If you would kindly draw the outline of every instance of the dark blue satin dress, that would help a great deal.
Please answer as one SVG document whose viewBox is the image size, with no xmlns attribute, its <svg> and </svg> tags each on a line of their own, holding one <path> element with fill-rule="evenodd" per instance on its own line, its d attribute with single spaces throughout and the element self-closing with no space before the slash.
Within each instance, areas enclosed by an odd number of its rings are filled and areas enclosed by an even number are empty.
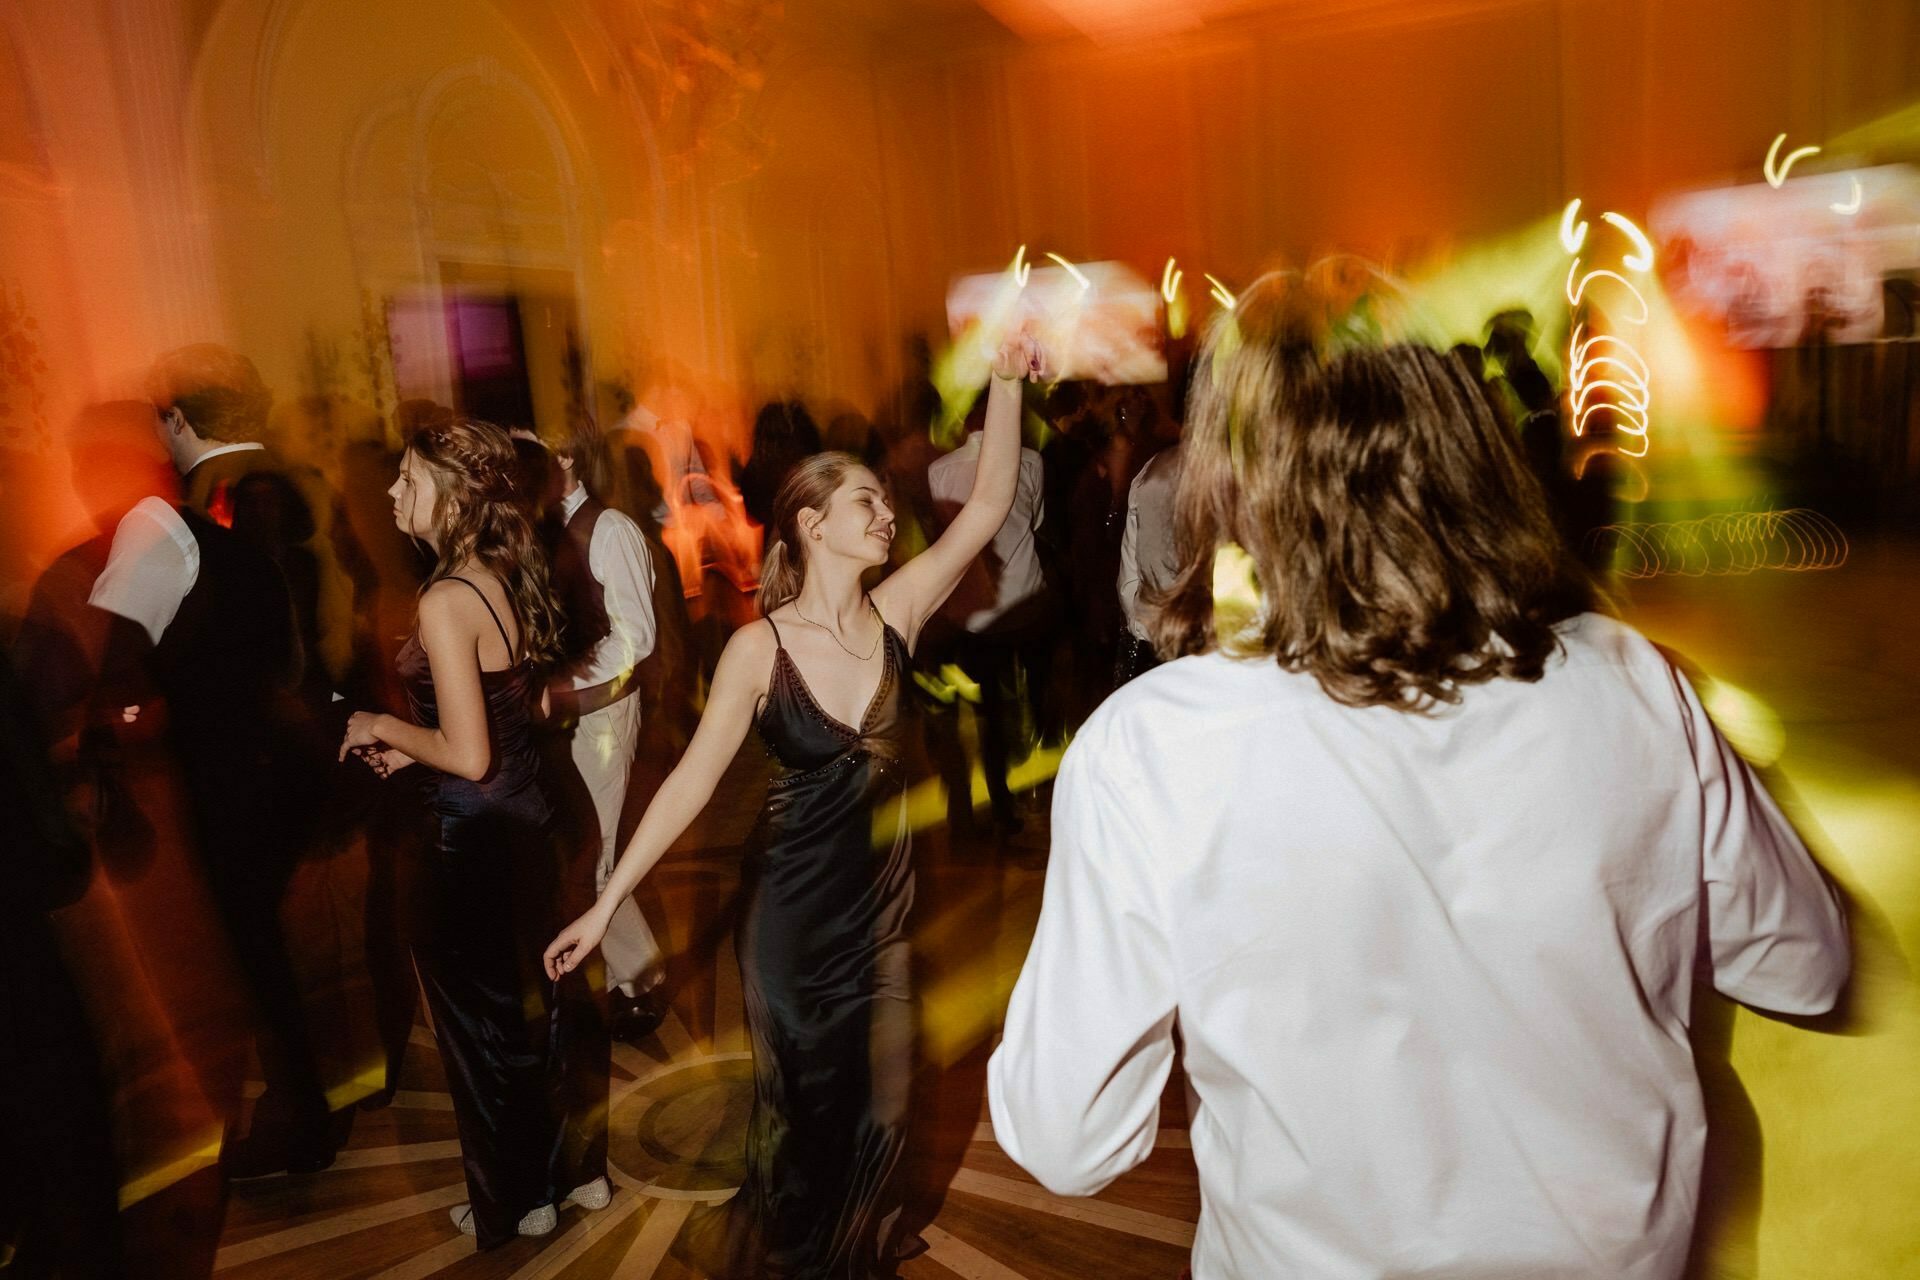
<svg viewBox="0 0 1920 1280">
<path fill-rule="evenodd" d="M 724 1233 L 724 1258 L 709 1245 L 694 1249 L 699 1262 L 724 1275 L 815 1280 L 891 1276 L 914 1036 L 907 925 L 913 894 L 910 833 L 905 819 L 903 751 L 911 702 L 902 686 L 910 662 L 901 636 L 884 627 L 885 664 L 879 686 L 859 726 L 844 725 L 819 707 L 784 647 L 778 650 L 757 729 L 780 767 L 745 865 L 745 909 L 736 941 L 754 1058 L 755 1098 L 748 1129 L 745 1183 L 719 1219 L 694 1227 L 694 1239 Z"/>
<path fill-rule="evenodd" d="M 551 913 L 543 887 L 549 802 L 541 780 L 531 721 L 534 675 L 525 659 L 510 669 L 481 673 L 492 745 L 492 769 L 476 782 L 418 765 L 431 823 L 420 927 L 414 949 L 451 1095 L 479 1248 L 511 1241 L 523 1214 L 554 1199 L 560 1130 L 547 1091 L 545 1048 L 527 1025 L 528 997 L 538 1000 L 538 977 L 528 972 L 526 950 L 534 937 L 551 932 Z M 438 727 L 438 709 L 428 659 L 416 633 L 395 657 L 416 724 Z"/>
</svg>

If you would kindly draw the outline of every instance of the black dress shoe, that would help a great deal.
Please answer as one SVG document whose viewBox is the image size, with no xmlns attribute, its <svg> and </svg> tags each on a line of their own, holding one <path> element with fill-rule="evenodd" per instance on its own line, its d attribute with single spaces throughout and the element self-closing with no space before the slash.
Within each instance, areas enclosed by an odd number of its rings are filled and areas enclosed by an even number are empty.
<svg viewBox="0 0 1920 1280">
<path fill-rule="evenodd" d="M 220 1165 L 226 1177 L 232 1180 L 245 1180 L 287 1174 L 300 1174 L 317 1172 L 330 1166 L 336 1158 L 336 1147 L 329 1134 L 323 1131 L 320 1135 L 298 1139 L 280 1135 L 254 1135 L 228 1146 L 222 1154 Z"/>
<path fill-rule="evenodd" d="M 657 986 L 637 996 L 629 996 L 616 989 L 609 993 L 608 1034 L 614 1039 L 639 1048 L 653 1033 L 664 1019 L 669 1005 L 660 987 Z"/>
</svg>

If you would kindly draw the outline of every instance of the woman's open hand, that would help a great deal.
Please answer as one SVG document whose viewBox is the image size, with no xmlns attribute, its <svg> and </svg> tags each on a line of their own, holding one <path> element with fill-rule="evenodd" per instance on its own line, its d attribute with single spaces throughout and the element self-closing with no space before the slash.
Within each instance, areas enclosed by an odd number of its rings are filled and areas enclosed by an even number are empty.
<svg viewBox="0 0 1920 1280">
<path fill-rule="evenodd" d="M 603 939 L 607 925 L 596 906 L 563 929 L 546 949 L 543 958 L 544 968 L 550 980 L 556 981 L 583 964 Z"/>
</svg>

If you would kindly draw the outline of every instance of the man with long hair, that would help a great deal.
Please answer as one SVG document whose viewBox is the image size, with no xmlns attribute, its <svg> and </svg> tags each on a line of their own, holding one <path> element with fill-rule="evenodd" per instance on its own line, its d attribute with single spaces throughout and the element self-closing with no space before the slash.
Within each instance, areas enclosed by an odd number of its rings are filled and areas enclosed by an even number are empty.
<svg viewBox="0 0 1920 1280">
<path fill-rule="evenodd" d="M 1191 1139 L 1205 1203 L 1192 1256 L 1195 1277 L 1446 1275 L 1667 1278 L 1682 1272 L 1697 1202 L 1706 1119 L 1687 1033 L 1696 964 L 1727 996 L 1780 1012 L 1811 1015 L 1831 1008 L 1849 968 L 1841 904 L 1770 797 L 1713 726 L 1693 689 L 1656 648 L 1620 622 L 1592 612 L 1525 465 L 1456 358 L 1412 345 L 1317 354 L 1281 280 L 1251 287 L 1209 337 L 1191 406 L 1175 509 L 1183 568 L 1161 600 L 1152 632 L 1167 663 L 1118 691 L 1087 724 L 1062 761 L 1045 903 L 989 1074 L 994 1135 L 1011 1156 L 1057 1193 L 1092 1194 L 1152 1152 L 1178 1024 L 1194 1097 Z M 1239 578 L 1243 600 L 1216 599 L 1214 584 Z"/>
</svg>

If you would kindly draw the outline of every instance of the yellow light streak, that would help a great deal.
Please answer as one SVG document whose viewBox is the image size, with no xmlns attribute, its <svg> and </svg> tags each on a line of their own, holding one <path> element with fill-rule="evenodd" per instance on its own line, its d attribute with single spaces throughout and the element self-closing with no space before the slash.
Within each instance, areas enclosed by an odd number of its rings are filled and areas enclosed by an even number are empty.
<svg viewBox="0 0 1920 1280">
<path fill-rule="evenodd" d="M 1576 227 L 1574 222 L 1582 202 L 1577 196 L 1567 204 L 1561 218 L 1559 235 L 1561 244 L 1569 254 L 1578 254 L 1585 241 L 1588 231 L 1588 223 L 1582 219 Z"/>
<path fill-rule="evenodd" d="M 1788 153 L 1783 160 L 1777 160 L 1780 147 L 1786 140 L 1787 134 L 1783 132 L 1774 139 L 1769 149 L 1763 168 L 1766 180 L 1775 189 L 1782 188 L 1792 166 L 1801 159 L 1820 153 L 1821 147 L 1812 145 L 1803 146 Z"/>
<path fill-rule="evenodd" d="M 1234 310 L 1237 305 L 1237 298 L 1222 282 L 1208 273 L 1203 273 L 1204 278 L 1208 281 L 1211 287 L 1211 296 L 1222 306 L 1228 310 Z"/>
<path fill-rule="evenodd" d="M 1169 304 L 1174 303 L 1180 287 L 1184 272 L 1176 267 L 1176 259 L 1170 255 L 1163 269 L 1161 284 L 1161 294 L 1163 301 Z"/>
<path fill-rule="evenodd" d="M 1083 292 L 1090 287 L 1090 281 L 1069 261 L 1057 253 L 1048 252 L 1045 256 L 1066 270 L 1076 280 Z"/>
<path fill-rule="evenodd" d="M 1652 269 L 1654 258 L 1654 251 L 1650 241 L 1643 231 L 1628 218 L 1612 210 L 1602 213 L 1602 219 L 1628 237 L 1634 243 L 1637 253 L 1622 257 L 1623 264 L 1635 271 L 1644 273 Z"/>
<path fill-rule="evenodd" d="M 1831 203 L 1830 207 L 1832 211 L 1844 215 L 1858 214 L 1863 204 L 1863 188 L 1858 175 L 1850 175 L 1851 187 L 1851 195 L 1848 201 Z"/>
<path fill-rule="evenodd" d="M 1011 269 L 1015 285 L 1022 288 L 1027 284 L 1032 269 L 1031 264 L 1026 262 L 1026 244 L 1021 244 L 1017 251 Z"/>
</svg>

